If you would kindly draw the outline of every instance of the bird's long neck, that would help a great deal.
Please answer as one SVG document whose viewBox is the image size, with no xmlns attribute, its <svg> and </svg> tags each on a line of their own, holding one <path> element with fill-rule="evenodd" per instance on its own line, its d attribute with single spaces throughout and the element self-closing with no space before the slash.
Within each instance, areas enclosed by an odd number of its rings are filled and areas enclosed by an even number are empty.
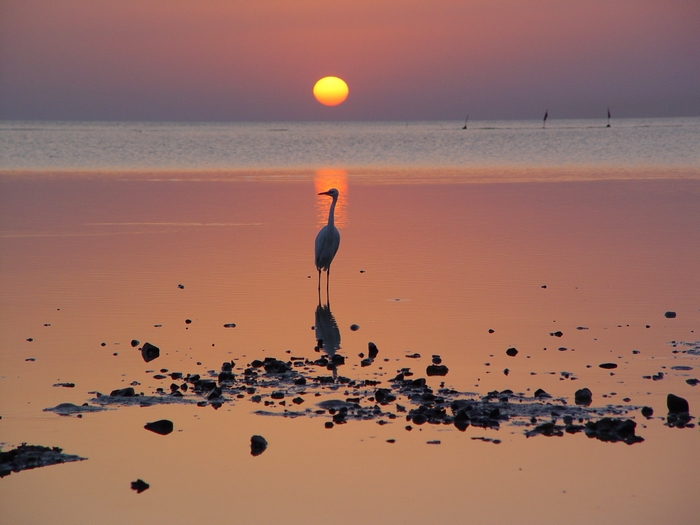
<svg viewBox="0 0 700 525">
<path fill-rule="evenodd" d="M 334 196 L 330 207 L 328 221 L 328 225 L 330 226 L 334 226 L 334 213 L 337 200 L 337 197 Z"/>
</svg>

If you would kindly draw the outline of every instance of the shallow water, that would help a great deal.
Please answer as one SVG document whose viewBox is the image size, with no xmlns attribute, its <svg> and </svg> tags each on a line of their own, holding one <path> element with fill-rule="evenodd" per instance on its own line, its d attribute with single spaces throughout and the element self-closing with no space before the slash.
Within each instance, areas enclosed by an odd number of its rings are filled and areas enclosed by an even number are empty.
<svg viewBox="0 0 700 525">
<path fill-rule="evenodd" d="M 700 376 L 698 355 L 685 353 L 700 334 L 700 181 L 693 175 L 667 177 L 663 168 L 630 169 L 624 181 L 597 172 L 571 182 L 556 165 L 549 168 L 556 182 L 540 182 L 534 167 L 509 172 L 519 183 L 457 183 L 449 168 L 434 167 L 427 175 L 397 167 L 377 180 L 356 175 L 352 168 L 279 170 L 280 176 L 254 180 L 201 173 L 159 176 L 147 171 L 116 176 L 111 170 L 92 176 L 34 169 L 33 175 L 4 174 L 0 179 L 0 371 L 0 408 L 3 448 L 27 443 L 58 447 L 89 460 L 16 473 L 0 480 L 0 521 L 10 523 L 182 523 L 223 518 L 248 523 L 381 523 L 462 522 L 495 523 L 695 523 L 700 508 L 696 499 L 700 438 L 698 428 L 665 427 L 667 393 L 687 398 L 696 416 L 700 391 L 685 380 Z M 407 366 L 421 378 L 434 353 L 450 368 L 446 378 L 427 378 L 430 385 L 483 394 L 507 388 L 530 395 L 538 388 L 569 399 L 582 386 L 593 390 L 593 406 L 628 405 L 644 443 L 606 443 L 581 434 L 526 438 L 522 427 L 503 424 L 499 430 L 424 424 L 407 432 L 401 415 L 383 426 L 374 421 L 354 421 L 326 430 L 327 417 L 276 418 L 253 415 L 262 405 L 236 398 L 219 408 L 176 405 L 124 408 L 72 418 L 42 411 L 63 402 L 84 403 L 95 395 L 138 382 L 137 389 L 147 394 L 172 382 L 152 378 L 160 369 L 203 374 L 234 358 L 238 368 L 257 358 L 301 356 L 316 360 L 315 313 L 318 302 L 312 244 L 327 211 L 328 199 L 314 195 L 332 185 L 341 189 L 341 246 L 331 274 L 330 306 L 340 329 L 344 376 L 385 381 Z M 159 345 L 162 357 L 147 364 L 129 343 L 133 339 Z M 175 432 L 162 437 L 142 429 L 145 423 L 163 418 L 174 421 Z M 302 410 L 320 399 L 345 399 L 343 387 L 308 396 Z M 360 367 L 360 357 L 372 340 L 381 352 L 371 367 Z M 270 445 L 261 456 L 250 456 L 249 439 L 262 434 Z M 152 486 L 139 496 L 128 487 L 139 477 Z M 636 407 L 652 406 L 654 418 L 644 419 Z M 597 367 L 605 361 L 619 364 L 613 372 Z M 75 382 L 75 388 L 52 387 L 59 382 Z M 515 358 L 504 354 L 510 346 L 520 350 Z M 663 371 L 663 380 L 642 379 Z M 500 445 L 470 438 L 499 439 Z"/>
</svg>

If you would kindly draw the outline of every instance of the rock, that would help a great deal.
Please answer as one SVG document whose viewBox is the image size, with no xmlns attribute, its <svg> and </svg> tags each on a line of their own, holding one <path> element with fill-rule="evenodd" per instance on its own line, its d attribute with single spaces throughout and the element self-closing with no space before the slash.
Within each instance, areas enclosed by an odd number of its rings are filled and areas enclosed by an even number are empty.
<svg viewBox="0 0 700 525">
<path fill-rule="evenodd" d="M 512 347 L 506 350 L 506 354 L 511 357 L 515 357 L 518 353 L 518 351 L 516 348 Z"/>
<path fill-rule="evenodd" d="M 508 376 L 510 371 L 508 370 L 510 369 L 506 368 L 503 371 L 504 375 Z"/>
<path fill-rule="evenodd" d="M 125 387 L 127 388 L 119 389 L 111 391 L 110 396 L 117 397 L 133 397 L 136 395 L 133 387 Z"/>
<path fill-rule="evenodd" d="M 167 435 L 173 432 L 174 427 L 173 422 L 169 420 L 164 419 L 153 422 L 147 423 L 144 427 L 145 429 L 160 435 Z"/>
<path fill-rule="evenodd" d="M 350 328 L 351 331 L 355 331 L 359 330 L 360 326 L 356 324 L 352 324 L 350 327 Z"/>
<path fill-rule="evenodd" d="M 588 406 L 592 403 L 592 392 L 587 388 L 583 388 L 575 391 L 575 402 L 577 405 Z"/>
<path fill-rule="evenodd" d="M 271 393 L 270 397 L 273 399 L 284 399 L 285 395 L 286 394 L 282 391 L 275 391 Z"/>
<path fill-rule="evenodd" d="M 136 347 L 141 343 L 138 340 L 134 339 L 130 342 L 130 343 L 132 347 Z"/>
<path fill-rule="evenodd" d="M 614 369 L 618 367 L 618 365 L 614 363 L 608 363 L 603 363 L 599 365 L 600 368 L 607 369 Z"/>
<path fill-rule="evenodd" d="M 436 365 L 440 365 L 442 362 L 442 360 L 440 356 L 438 355 L 433 355 L 432 358 L 432 363 Z"/>
<path fill-rule="evenodd" d="M 136 481 L 131 482 L 131 489 L 137 491 L 139 494 L 148 489 L 150 486 L 149 484 L 140 479 Z"/>
<path fill-rule="evenodd" d="M 375 359 L 377 356 L 379 351 L 377 347 L 373 342 L 369 342 L 368 345 L 368 357 L 371 359 Z"/>
<path fill-rule="evenodd" d="M 281 374 L 285 373 L 291 369 L 289 365 L 286 362 L 272 358 L 265 358 L 263 365 L 266 372 L 276 374 Z"/>
<path fill-rule="evenodd" d="M 178 289 L 184 289 L 184 285 L 183 284 L 179 284 L 177 285 Z"/>
<path fill-rule="evenodd" d="M 587 421 L 584 431 L 589 438 L 595 438 L 605 442 L 615 442 L 622 441 L 629 445 L 644 441 L 642 437 L 635 435 L 636 423 L 630 419 L 624 420 L 616 418 L 605 417 L 597 421 Z"/>
<path fill-rule="evenodd" d="M 669 319 L 676 318 L 677 315 L 676 312 L 672 311 L 668 311 L 666 312 L 665 312 L 664 316 Z"/>
<path fill-rule="evenodd" d="M 697 378 L 690 378 L 692 379 L 687 379 L 686 382 L 688 384 L 691 386 L 695 386 L 699 384 L 700 382 Z"/>
<path fill-rule="evenodd" d="M 14 472 L 68 462 L 81 461 L 87 459 L 77 456 L 64 454 L 61 448 L 55 447 L 48 447 L 23 444 L 15 449 L 7 451 L 0 451 L 0 477 L 4 477 Z"/>
<path fill-rule="evenodd" d="M 225 328 L 235 328 L 236 326 L 236 324 L 234 323 L 227 323 L 222 326 Z"/>
<path fill-rule="evenodd" d="M 689 406 L 688 401 L 680 397 L 673 394 L 668 394 L 667 399 L 667 405 L 669 414 L 676 414 L 689 413 Z"/>
<path fill-rule="evenodd" d="M 495 330 L 491 329 L 489 329 L 488 332 L 490 334 L 495 333 Z"/>
<path fill-rule="evenodd" d="M 537 389 L 534 394 L 534 397 L 537 398 L 551 398 L 552 396 L 542 389 Z"/>
<path fill-rule="evenodd" d="M 192 320 L 188 318 L 189 319 L 185 319 L 185 324 L 191 324 L 192 322 Z"/>
<path fill-rule="evenodd" d="M 550 336 L 561 337 L 563 336 L 563 332 L 559 331 L 557 331 L 549 334 Z"/>
<path fill-rule="evenodd" d="M 396 395 L 395 397 L 390 389 L 382 388 L 376 389 L 375 396 L 374 396 L 377 403 L 384 405 L 396 400 Z"/>
<path fill-rule="evenodd" d="M 218 399 L 218 398 L 222 397 L 222 391 L 220 387 L 216 386 L 209 392 L 209 393 L 207 397 L 208 400 Z"/>
<path fill-rule="evenodd" d="M 444 365 L 429 365 L 426 370 L 426 374 L 429 376 L 446 376 L 449 371 L 448 367 Z"/>
<path fill-rule="evenodd" d="M 160 353 L 159 348 L 153 345 L 146 341 L 142 347 L 141 351 L 142 357 L 146 363 L 154 360 L 159 357 Z"/>
<path fill-rule="evenodd" d="M 266 449 L 268 445 L 267 441 L 261 436 L 257 435 L 253 435 L 251 438 L 251 456 L 257 456 L 263 453 Z"/>
<path fill-rule="evenodd" d="M 644 417 L 649 418 L 651 418 L 653 416 L 653 412 L 654 412 L 652 408 L 648 406 L 645 406 L 641 408 L 641 413 Z"/>
</svg>

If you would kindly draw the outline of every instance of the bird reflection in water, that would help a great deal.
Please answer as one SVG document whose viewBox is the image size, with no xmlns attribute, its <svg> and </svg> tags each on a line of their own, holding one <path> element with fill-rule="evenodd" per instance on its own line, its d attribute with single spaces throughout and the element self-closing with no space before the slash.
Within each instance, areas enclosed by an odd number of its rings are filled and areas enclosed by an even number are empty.
<svg viewBox="0 0 700 525">
<path fill-rule="evenodd" d="M 323 305 L 319 302 L 315 312 L 315 332 L 317 343 L 317 349 L 326 353 L 328 357 L 328 367 L 332 372 L 335 379 L 337 372 L 337 366 L 344 364 L 344 357 L 336 353 L 340 348 L 341 337 L 339 328 L 328 303 Z"/>
</svg>

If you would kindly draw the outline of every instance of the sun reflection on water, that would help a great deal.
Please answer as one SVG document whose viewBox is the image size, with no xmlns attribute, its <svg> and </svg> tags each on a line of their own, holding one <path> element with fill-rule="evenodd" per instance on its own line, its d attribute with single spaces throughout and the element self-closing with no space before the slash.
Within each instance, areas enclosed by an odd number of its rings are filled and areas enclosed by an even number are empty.
<svg viewBox="0 0 700 525">
<path fill-rule="evenodd" d="M 342 169 L 320 169 L 315 171 L 314 182 L 316 194 L 334 188 L 338 189 L 339 197 L 335 211 L 335 223 L 336 227 L 341 228 L 345 226 L 347 221 L 347 211 L 349 194 L 348 190 L 347 171 Z M 319 228 L 327 224 L 330 201 L 328 196 L 320 195 L 316 197 L 317 225 Z"/>
</svg>

